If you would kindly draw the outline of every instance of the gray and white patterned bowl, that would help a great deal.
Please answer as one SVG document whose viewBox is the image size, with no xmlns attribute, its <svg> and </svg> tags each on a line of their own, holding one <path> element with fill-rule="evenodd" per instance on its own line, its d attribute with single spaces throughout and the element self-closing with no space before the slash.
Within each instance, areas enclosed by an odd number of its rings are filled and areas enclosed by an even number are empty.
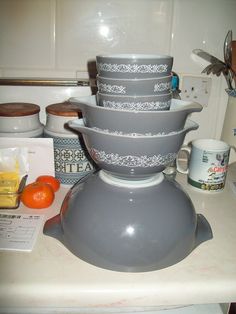
<svg viewBox="0 0 236 314">
<path fill-rule="evenodd" d="M 162 111 L 136 111 L 122 110 L 97 106 L 96 96 L 91 96 L 76 98 L 70 98 L 69 101 L 78 106 L 82 113 L 85 126 L 91 127 L 119 134 L 125 134 L 129 133 L 133 135 L 137 134 L 148 135 L 160 135 L 178 131 L 184 128 L 187 117 L 192 113 L 201 111 L 202 107 L 200 104 L 191 102 L 174 99 L 171 100 L 171 105 L 170 110 Z"/>
<path fill-rule="evenodd" d="M 157 95 L 166 94 L 171 92 L 171 83 L 172 77 L 171 75 L 163 77 L 154 78 L 136 79 L 120 79 L 108 78 L 97 75 L 97 86 L 100 93 L 112 95 L 127 95 L 131 96 L 146 95 Z"/>
<path fill-rule="evenodd" d="M 97 102 L 99 106 L 116 109 L 123 110 L 149 111 L 165 110 L 169 110 L 171 103 L 172 95 L 171 93 L 160 95 L 154 95 L 134 96 L 112 95 L 104 94 L 97 92 Z"/>
<path fill-rule="evenodd" d="M 73 120 L 68 122 L 69 127 L 82 133 L 87 150 L 94 162 L 101 168 L 110 172 L 115 175 L 135 180 L 147 177 L 154 173 L 163 171 L 165 169 L 166 165 L 175 160 L 177 154 L 183 143 L 186 133 L 192 130 L 196 130 L 198 128 L 198 124 L 192 121 L 187 121 L 185 127 L 181 130 L 173 134 L 165 135 L 143 136 L 128 136 L 111 133 L 84 126 L 81 118 L 77 120 Z"/>
<path fill-rule="evenodd" d="M 98 74 L 104 77 L 111 78 L 127 78 L 131 79 L 136 78 L 152 78 L 170 75 L 172 69 L 173 63 L 173 57 L 166 55 L 162 55 L 136 54 L 116 54 L 112 55 L 100 55 L 96 56 L 96 62 Z"/>
</svg>

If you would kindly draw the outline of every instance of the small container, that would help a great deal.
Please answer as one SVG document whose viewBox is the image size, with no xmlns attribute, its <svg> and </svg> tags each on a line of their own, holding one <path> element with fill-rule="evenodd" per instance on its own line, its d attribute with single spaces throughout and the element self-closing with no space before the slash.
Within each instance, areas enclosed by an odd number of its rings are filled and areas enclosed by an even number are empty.
<svg viewBox="0 0 236 314">
<path fill-rule="evenodd" d="M 18 208 L 20 204 L 20 200 L 22 192 L 25 186 L 26 182 L 28 176 L 26 175 L 24 176 L 23 176 L 21 180 L 18 188 L 17 191 L 11 191 L 7 182 L 5 184 L 5 189 L 4 186 L 4 182 L 2 182 L 0 183 L 1 187 L 0 194 L 0 209 L 16 209 Z"/>
<path fill-rule="evenodd" d="M 4 103 L 0 104 L 0 137 L 14 137 L 18 138 L 29 137 L 41 137 L 43 134 L 43 130 L 44 126 L 40 122 L 39 116 L 40 108 L 38 105 L 30 103 L 15 102 L 11 103 Z"/>
<path fill-rule="evenodd" d="M 72 104 L 69 102 L 52 104 L 46 107 L 46 113 L 47 117 L 46 121 L 46 125 L 44 129 L 44 137 L 48 137 L 53 138 L 54 148 L 55 175 L 63 185 L 73 185 L 83 177 L 94 170 L 93 162 L 88 154 L 83 141 L 82 135 L 75 132 L 67 126 L 68 121 L 82 118 L 82 114 L 76 105 Z"/>
</svg>

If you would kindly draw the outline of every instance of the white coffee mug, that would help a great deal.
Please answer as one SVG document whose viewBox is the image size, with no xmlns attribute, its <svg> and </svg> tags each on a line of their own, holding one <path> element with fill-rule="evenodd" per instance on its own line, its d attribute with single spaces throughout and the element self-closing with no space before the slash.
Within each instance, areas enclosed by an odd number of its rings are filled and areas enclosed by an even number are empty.
<svg viewBox="0 0 236 314">
<path fill-rule="evenodd" d="M 177 172 L 188 174 L 188 183 L 194 187 L 201 190 L 208 191 L 220 191 L 224 189 L 225 183 L 228 166 L 230 150 L 230 145 L 222 141 L 213 139 L 199 139 L 192 141 L 191 146 L 186 146 L 181 148 L 180 152 L 186 152 L 188 160 L 188 164 L 187 169 L 183 169 L 180 164 L 178 156 L 176 161 L 177 165 Z"/>
</svg>

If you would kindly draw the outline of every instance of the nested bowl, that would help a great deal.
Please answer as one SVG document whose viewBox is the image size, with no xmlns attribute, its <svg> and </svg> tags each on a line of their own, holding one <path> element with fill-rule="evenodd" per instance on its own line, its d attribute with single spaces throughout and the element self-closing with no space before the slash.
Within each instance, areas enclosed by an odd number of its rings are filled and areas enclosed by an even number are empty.
<svg viewBox="0 0 236 314">
<path fill-rule="evenodd" d="M 147 111 L 168 110 L 171 104 L 172 94 L 170 93 L 159 95 L 148 95 L 140 96 L 112 95 L 104 94 L 97 92 L 97 104 L 100 106 L 121 110 L 126 110 Z"/>
<path fill-rule="evenodd" d="M 84 126 L 82 119 L 68 121 L 68 126 L 77 131 L 82 133 L 87 150 L 94 162 L 101 168 L 110 172 L 114 175 L 136 180 L 147 177 L 154 173 L 163 171 L 167 165 L 175 159 L 177 154 L 183 143 L 185 135 L 190 131 L 198 128 L 198 124 L 192 121 L 188 121 L 183 129 L 173 134 L 148 136 L 133 136 L 119 135 Z"/>
<path fill-rule="evenodd" d="M 169 93 L 171 92 L 171 83 L 172 77 L 171 75 L 167 76 L 154 78 L 132 79 L 124 79 L 108 78 L 97 75 L 97 86 L 100 93 L 112 95 L 127 95 L 131 96 L 152 95 L 157 95 Z"/>
<path fill-rule="evenodd" d="M 130 134 L 135 135 L 156 135 L 167 134 L 171 132 L 175 132 L 183 129 L 187 118 L 192 113 L 201 111 L 202 107 L 200 104 L 182 100 L 172 99 L 171 102 L 170 110 L 162 111 L 132 111 L 101 107 L 96 105 L 96 96 L 91 96 L 76 98 L 70 98 L 70 102 L 78 106 L 78 109 L 81 110 L 85 126 L 98 129 L 125 135 Z"/>
<path fill-rule="evenodd" d="M 137 78 L 152 78 L 157 77 L 166 76 L 170 75 L 172 69 L 173 63 L 173 57 L 168 55 L 144 54 L 115 54 L 113 55 L 100 55 L 96 56 L 96 62 L 98 74 L 101 76 L 109 78 L 126 78 L 130 79 Z"/>
</svg>

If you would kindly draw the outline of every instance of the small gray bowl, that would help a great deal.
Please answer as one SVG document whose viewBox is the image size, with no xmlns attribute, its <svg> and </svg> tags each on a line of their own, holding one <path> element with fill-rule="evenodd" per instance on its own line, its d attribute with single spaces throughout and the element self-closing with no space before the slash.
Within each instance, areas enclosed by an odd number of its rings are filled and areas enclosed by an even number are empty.
<svg viewBox="0 0 236 314">
<path fill-rule="evenodd" d="M 126 78 L 130 79 L 137 78 L 152 78 L 170 75 L 172 70 L 173 62 L 173 57 L 167 55 L 143 54 L 115 54 L 113 55 L 100 55 L 96 56 L 96 62 L 98 74 L 104 77 L 111 78 Z"/>
<path fill-rule="evenodd" d="M 171 75 L 163 77 L 156 78 L 136 79 L 118 79 L 108 78 L 102 77 L 98 75 L 97 78 L 97 86 L 100 93 L 112 95 L 127 95 L 131 96 L 146 95 L 155 95 L 166 94 L 171 92 L 171 84 L 172 77 Z"/>
<path fill-rule="evenodd" d="M 102 94 L 98 92 L 97 95 L 97 102 L 99 106 L 116 109 L 123 110 L 149 111 L 154 110 L 152 111 L 169 110 L 171 103 L 172 95 L 171 93 L 160 95 L 154 95 L 136 96 L 132 96 L 112 95 Z"/>
<path fill-rule="evenodd" d="M 187 121 L 186 126 L 181 130 L 173 134 L 165 135 L 143 136 L 129 136 L 113 134 L 84 126 L 82 119 L 76 119 L 68 122 L 69 127 L 82 133 L 87 150 L 93 160 L 99 167 L 112 173 L 115 175 L 131 179 L 142 179 L 154 173 L 163 171 L 168 164 L 175 160 L 176 156 L 182 145 L 186 134 L 190 131 L 198 129 L 198 124 L 192 121 Z"/>
<path fill-rule="evenodd" d="M 171 99 L 171 105 L 170 110 L 160 111 L 132 111 L 101 107 L 96 105 L 96 96 L 91 96 L 76 98 L 70 98 L 69 101 L 78 106 L 78 109 L 82 111 L 83 118 L 85 126 L 99 129 L 121 134 L 125 134 L 129 133 L 147 135 L 156 135 L 167 134 L 171 132 L 175 132 L 183 129 L 187 118 L 192 112 L 198 112 L 202 110 L 202 105 L 188 101 L 184 101 L 175 99 Z"/>
</svg>

